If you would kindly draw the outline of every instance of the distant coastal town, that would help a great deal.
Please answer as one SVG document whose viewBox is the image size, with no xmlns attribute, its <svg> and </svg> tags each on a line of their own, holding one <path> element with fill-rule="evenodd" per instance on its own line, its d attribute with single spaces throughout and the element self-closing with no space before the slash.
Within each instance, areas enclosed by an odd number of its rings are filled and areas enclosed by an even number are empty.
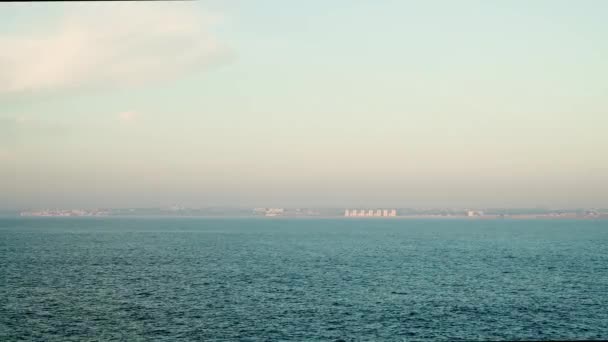
<svg viewBox="0 0 608 342">
<path fill-rule="evenodd" d="M 284 208 L 280 207 L 238 208 L 219 207 L 207 208 L 189 208 L 176 205 L 163 208 L 73 209 L 46 209 L 24 210 L 17 213 L 24 217 L 106 217 L 110 216 L 125 217 L 133 216 L 206 217 L 253 217 L 276 218 L 280 217 L 305 218 L 382 219 L 414 219 L 418 218 L 431 219 L 540 219 L 608 219 L 608 209 L 548 209 L 536 208 L 506 209 L 502 208 L 494 209 L 448 208 L 442 209 L 384 208 Z"/>
<path fill-rule="evenodd" d="M 110 216 L 110 210 L 101 210 L 95 209 L 91 210 L 81 209 L 43 209 L 41 210 L 35 210 L 21 211 L 19 216 L 27 216 L 50 217 L 71 217 L 94 216 Z"/>
</svg>

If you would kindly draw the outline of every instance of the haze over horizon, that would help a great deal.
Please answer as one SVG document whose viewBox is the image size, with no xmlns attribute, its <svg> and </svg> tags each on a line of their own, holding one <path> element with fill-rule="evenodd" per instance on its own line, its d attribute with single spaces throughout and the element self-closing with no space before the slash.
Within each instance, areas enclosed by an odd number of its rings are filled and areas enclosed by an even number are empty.
<svg viewBox="0 0 608 342">
<path fill-rule="evenodd" d="M 287 3 L 276 0 L 254 2 L 217 0 L 189 2 L 73 3 L 5 3 L 0 5 L 0 147 L 0 209 L 98 207 L 155 207 L 176 204 L 194 207 L 226 206 L 347 207 L 548 207 L 561 208 L 608 207 L 608 40 L 608 1 L 590 0 L 576 2 L 555 0 L 492 2 L 479 0 L 449 1 L 310 1 Z"/>
</svg>

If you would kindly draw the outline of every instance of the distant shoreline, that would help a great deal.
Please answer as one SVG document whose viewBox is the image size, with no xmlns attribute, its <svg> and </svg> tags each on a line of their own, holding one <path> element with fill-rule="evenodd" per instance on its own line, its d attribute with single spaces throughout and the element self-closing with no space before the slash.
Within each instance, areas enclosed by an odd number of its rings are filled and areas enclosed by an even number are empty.
<svg viewBox="0 0 608 342">
<path fill-rule="evenodd" d="M 372 221 L 411 220 L 468 220 L 473 221 L 496 220 L 596 220 L 608 220 L 608 215 L 597 216 L 593 217 L 569 216 L 553 216 L 531 215 L 481 216 L 477 217 L 459 216 L 410 215 L 390 217 L 352 217 L 323 215 L 315 216 L 249 216 L 227 215 L 123 215 L 73 216 L 65 216 L 21 215 L 17 214 L 13 215 L 0 215 L 0 218 L 42 219 L 45 218 L 55 219 L 59 218 L 72 219 L 78 218 L 83 219 L 126 219 L 130 218 L 137 219 L 164 219 L 169 218 L 178 219 L 255 219 L 266 220 L 303 219 L 307 220 L 314 219 L 328 219 L 349 221 L 350 220 L 355 221 L 359 220 Z"/>
</svg>

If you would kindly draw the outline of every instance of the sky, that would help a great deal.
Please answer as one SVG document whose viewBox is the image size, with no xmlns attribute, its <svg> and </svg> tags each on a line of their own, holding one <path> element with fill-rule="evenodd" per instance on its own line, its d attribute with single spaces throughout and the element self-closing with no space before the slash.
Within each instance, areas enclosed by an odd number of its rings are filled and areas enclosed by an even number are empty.
<svg viewBox="0 0 608 342">
<path fill-rule="evenodd" d="M 194 207 L 228 206 L 345 207 L 370 206 L 415 207 L 545 207 L 555 208 L 608 207 L 608 20 L 608 1 L 566 1 L 402 0 L 216 1 L 185 2 L 71 3 L 2 3 L 0 12 L 0 209 L 187 206 Z"/>
</svg>

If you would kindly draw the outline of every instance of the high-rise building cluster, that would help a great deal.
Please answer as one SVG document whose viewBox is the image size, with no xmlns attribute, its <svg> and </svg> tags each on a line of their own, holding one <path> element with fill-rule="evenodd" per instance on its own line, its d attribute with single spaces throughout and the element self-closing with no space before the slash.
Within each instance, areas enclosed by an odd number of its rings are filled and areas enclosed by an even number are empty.
<svg viewBox="0 0 608 342">
<path fill-rule="evenodd" d="M 344 217 L 397 217 L 396 209 L 346 209 L 344 213 Z"/>
</svg>

